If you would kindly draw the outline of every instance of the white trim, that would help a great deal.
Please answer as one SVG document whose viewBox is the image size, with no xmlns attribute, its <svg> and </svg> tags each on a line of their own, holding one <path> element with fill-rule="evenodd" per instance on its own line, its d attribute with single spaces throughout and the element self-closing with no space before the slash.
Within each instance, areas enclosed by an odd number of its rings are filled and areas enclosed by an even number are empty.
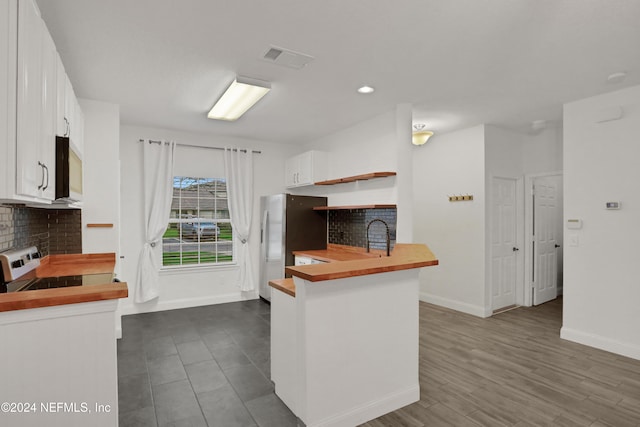
<svg viewBox="0 0 640 427">
<path fill-rule="evenodd" d="M 473 315 L 479 317 L 486 318 L 491 316 L 492 312 L 490 307 L 483 307 L 445 298 L 424 292 L 420 292 L 419 296 L 420 300 L 429 303 Z"/>
<path fill-rule="evenodd" d="M 370 402 L 345 412 L 324 419 L 314 423 L 307 424 L 307 427 L 347 427 L 361 424 L 393 411 L 400 408 L 416 402 L 420 400 L 420 386 L 417 384 L 407 389 L 398 391 L 381 399 Z"/>
<path fill-rule="evenodd" d="M 533 207 L 532 192 L 533 182 L 536 178 L 540 178 L 554 176 L 561 176 L 564 180 L 563 171 L 529 174 L 525 174 L 524 193 L 524 219 L 525 223 L 524 232 L 524 279 L 522 285 L 522 290 L 524 294 L 524 298 L 520 305 L 527 307 L 533 306 L 532 295 L 533 282 L 531 280 L 533 268 L 533 252 L 532 248 L 533 242 L 532 234 L 533 228 Z"/>
<path fill-rule="evenodd" d="M 202 306 L 250 300 L 258 299 L 258 292 L 255 290 L 250 292 L 237 292 L 221 295 L 202 297 L 187 298 L 168 301 L 161 301 L 156 304 L 150 303 L 138 304 L 125 307 L 117 313 L 121 316 L 135 314 L 153 312 Z"/>
<path fill-rule="evenodd" d="M 221 263 L 212 263 L 194 264 L 186 265 L 166 266 L 162 266 L 159 270 L 160 276 L 169 275 L 184 275 L 185 273 L 209 271 L 211 272 L 216 271 L 231 270 L 239 268 L 238 264 L 235 262 Z"/>
<path fill-rule="evenodd" d="M 602 336 L 588 333 L 565 327 L 561 327 L 560 336 L 563 339 L 603 350 L 628 357 L 638 360 L 640 360 L 640 346 L 618 341 Z"/>
</svg>

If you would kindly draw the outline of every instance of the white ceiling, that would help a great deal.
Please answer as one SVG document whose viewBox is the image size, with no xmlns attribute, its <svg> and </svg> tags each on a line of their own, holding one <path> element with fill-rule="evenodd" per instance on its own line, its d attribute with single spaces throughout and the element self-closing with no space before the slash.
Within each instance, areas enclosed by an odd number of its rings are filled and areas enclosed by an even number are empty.
<svg viewBox="0 0 640 427">
<path fill-rule="evenodd" d="M 526 131 L 533 120 L 561 120 L 562 103 L 640 83 L 640 0 L 627 0 L 189 0 L 38 0 L 42 15 L 54 39 L 78 97 L 120 104 L 122 123 L 290 143 L 302 143 L 339 130 L 392 109 L 399 103 L 414 104 L 414 122 L 422 122 L 439 133 L 483 123 Z M 235 123 L 207 120 L 206 113 L 237 74 L 272 82 L 272 91 Z M 260 60 L 271 44 L 314 56 L 315 60 L 299 71 Z M 628 73 L 625 81 L 618 84 L 607 83 L 607 75 L 620 71 Z M 355 90 L 364 83 L 377 88 L 372 95 L 359 95 Z"/>
</svg>

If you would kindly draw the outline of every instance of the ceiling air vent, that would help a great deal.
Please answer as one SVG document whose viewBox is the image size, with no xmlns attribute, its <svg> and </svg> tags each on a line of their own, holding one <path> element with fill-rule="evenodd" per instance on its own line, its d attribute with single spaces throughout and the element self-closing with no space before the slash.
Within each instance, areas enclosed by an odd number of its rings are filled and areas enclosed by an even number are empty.
<svg viewBox="0 0 640 427">
<path fill-rule="evenodd" d="M 263 56 L 262 59 L 275 64 L 295 69 L 301 69 L 314 59 L 312 56 L 278 47 L 271 46 Z"/>
</svg>

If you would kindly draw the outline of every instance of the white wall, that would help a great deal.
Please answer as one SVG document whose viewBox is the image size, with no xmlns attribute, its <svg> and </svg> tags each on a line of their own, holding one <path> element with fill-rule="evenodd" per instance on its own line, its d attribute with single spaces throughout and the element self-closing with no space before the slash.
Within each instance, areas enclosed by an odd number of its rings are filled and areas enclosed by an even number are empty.
<svg viewBox="0 0 640 427">
<path fill-rule="evenodd" d="M 333 206 L 379 204 L 396 204 L 398 209 L 397 241 L 407 243 L 412 241 L 412 205 L 411 190 L 412 184 L 411 157 L 412 151 L 411 138 L 411 107 L 407 105 L 400 105 L 393 110 L 357 124 L 349 128 L 307 143 L 304 148 L 328 152 L 328 179 L 334 179 L 374 172 L 389 171 L 396 172 L 397 176 L 329 186 L 313 187 L 304 187 L 290 191 L 297 194 L 327 196 L 329 205 Z M 401 181 L 404 187 L 399 189 Z"/>
<path fill-rule="evenodd" d="M 488 125 L 485 128 L 485 169 L 487 179 L 491 176 L 517 178 L 522 176 L 523 170 L 523 142 L 526 137 L 525 135 L 494 126 Z"/>
<path fill-rule="evenodd" d="M 524 174 L 532 174 L 563 171 L 563 162 L 563 133 L 562 124 L 553 124 L 538 134 L 525 136 L 522 142 L 523 170 Z"/>
<path fill-rule="evenodd" d="M 379 171 L 396 171 L 397 163 L 397 155 L 395 151 L 396 127 L 395 111 L 389 112 L 335 133 L 307 143 L 304 148 L 328 152 L 328 162 L 327 179 L 333 179 Z M 329 205 L 358 205 L 374 203 L 396 203 L 397 199 L 395 182 L 396 178 L 388 178 L 329 186 L 313 187 L 303 187 L 294 191 L 299 193 L 328 196 Z"/>
<path fill-rule="evenodd" d="M 414 202 L 414 241 L 426 243 L 440 261 L 439 266 L 422 269 L 420 275 L 422 300 L 479 316 L 485 316 L 485 125 L 475 127 L 432 137 L 425 146 L 415 147 L 413 154 Z M 448 195 L 471 194 L 475 197 L 472 202 L 449 202 Z"/>
<path fill-rule="evenodd" d="M 82 241 L 83 253 L 93 253 L 114 252 L 119 256 L 120 214 L 120 150 L 119 146 L 120 118 L 118 105 L 90 100 L 80 99 L 79 103 L 84 115 L 84 147 L 83 151 L 84 181 L 84 197 L 82 213 Z M 113 228 L 86 228 L 87 223 L 96 223 L 113 224 Z M 120 272 L 117 265 L 116 273 Z"/>
<path fill-rule="evenodd" d="M 489 125 L 482 125 L 471 128 L 432 137 L 427 144 L 415 151 L 413 168 L 414 184 L 414 241 L 427 243 L 440 261 L 440 266 L 422 270 L 421 276 L 421 296 L 422 300 L 486 318 L 492 314 L 490 265 L 491 249 L 489 240 L 491 214 L 491 182 L 493 177 L 519 178 L 518 186 L 519 196 L 517 217 L 519 222 L 518 244 L 524 244 L 524 190 L 523 177 L 525 173 L 555 172 L 561 170 L 559 151 L 563 144 L 556 128 L 548 129 L 537 135 L 528 135 Z M 517 292 L 519 300 L 523 300 L 524 255 L 522 250 L 519 255 Z M 472 194 L 475 199 L 471 202 L 448 202 L 448 195 Z"/>
<path fill-rule="evenodd" d="M 630 88 L 570 103 L 564 106 L 564 219 L 574 218 L 583 220 L 582 230 L 564 230 L 564 305 L 562 337 L 571 340 L 635 358 L 640 360 L 640 286 L 636 267 L 640 258 L 640 227 L 637 222 L 640 217 L 639 167 L 640 145 L 637 140 L 640 133 L 640 85 Z M 621 106 L 624 111 L 623 119 L 602 123 L 595 122 L 604 109 Z M 623 209 L 611 211 L 604 209 L 606 201 L 620 201 Z"/>
<path fill-rule="evenodd" d="M 130 284 L 130 297 L 122 303 L 120 311 L 124 314 L 185 307 L 233 301 L 257 297 L 257 292 L 242 294 L 236 285 L 238 271 L 237 267 L 222 267 L 196 270 L 161 272 L 159 298 L 144 304 L 133 304 L 133 286 L 135 282 L 139 254 L 144 240 L 143 221 L 142 170 L 142 147 L 138 139 L 173 140 L 179 143 L 219 147 L 230 146 L 260 150 L 262 154 L 255 154 L 253 220 L 250 238 L 251 252 L 256 282 L 258 277 L 259 239 L 259 196 L 284 192 L 284 160 L 293 154 L 295 147 L 279 144 L 150 128 L 121 126 L 120 149 L 122 161 L 121 191 L 122 197 L 122 224 L 121 245 L 123 258 L 122 263 L 122 278 Z M 208 165 L 214 164 L 220 151 L 178 147 L 177 158 L 190 158 L 196 170 L 207 170 Z"/>
<path fill-rule="evenodd" d="M 493 178 L 507 178 L 520 179 L 516 184 L 517 200 L 516 222 L 517 234 L 517 247 L 522 246 L 524 241 L 524 225 L 523 172 L 524 166 L 523 149 L 524 141 L 528 139 L 526 135 L 494 126 L 485 126 L 485 184 L 486 188 L 485 221 L 486 238 L 485 243 L 485 295 L 484 308 L 486 316 L 490 315 L 494 309 L 503 307 L 493 307 L 492 296 L 494 279 L 492 275 L 492 220 L 494 213 L 492 209 L 493 203 L 492 184 Z M 517 281 L 515 285 L 516 293 L 516 303 L 521 303 L 523 299 L 523 293 L 524 250 L 516 253 L 516 273 Z"/>
</svg>

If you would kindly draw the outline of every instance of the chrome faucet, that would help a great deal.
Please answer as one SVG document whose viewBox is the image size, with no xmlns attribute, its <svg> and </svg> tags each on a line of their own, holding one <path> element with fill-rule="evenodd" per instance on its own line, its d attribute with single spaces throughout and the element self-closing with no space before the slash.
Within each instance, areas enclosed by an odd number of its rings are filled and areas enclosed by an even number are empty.
<svg viewBox="0 0 640 427">
<path fill-rule="evenodd" d="M 374 219 L 367 224 L 366 239 L 366 248 L 367 252 L 370 252 L 369 229 L 371 225 L 375 222 L 381 222 L 386 228 L 386 255 L 390 257 L 390 230 L 388 224 L 384 221 L 380 219 Z"/>
</svg>

